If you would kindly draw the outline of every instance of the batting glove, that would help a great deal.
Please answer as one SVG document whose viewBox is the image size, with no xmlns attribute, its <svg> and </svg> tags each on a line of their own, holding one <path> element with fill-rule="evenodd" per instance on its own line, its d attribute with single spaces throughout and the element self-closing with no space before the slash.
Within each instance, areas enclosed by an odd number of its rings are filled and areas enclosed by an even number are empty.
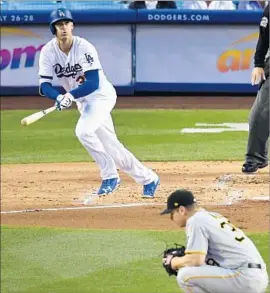
<svg viewBox="0 0 270 293">
<path fill-rule="evenodd" d="M 58 111 L 61 111 L 70 107 L 71 106 L 73 101 L 74 101 L 74 97 L 69 93 L 64 94 L 66 95 L 61 95 L 61 94 L 57 96 L 56 103 L 55 105 Z"/>
</svg>

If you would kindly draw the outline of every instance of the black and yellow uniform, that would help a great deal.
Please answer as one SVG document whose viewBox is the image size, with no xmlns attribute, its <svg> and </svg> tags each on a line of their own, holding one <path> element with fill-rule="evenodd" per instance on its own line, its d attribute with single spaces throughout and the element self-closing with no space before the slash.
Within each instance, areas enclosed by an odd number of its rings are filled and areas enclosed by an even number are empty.
<svg viewBox="0 0 270 293">
<path fill-rule="evenodd" d="M 245 173 L 249 173 L 256 172 L 260 168 L 265 168 L 268 164 L 268 148 L 269 126 L 269 3 L 264 10 L 260 25 L 260 31 L 254 58 L 254 66 L 256 67 L 263 68 L 265 73 L 265 80 L 261 81 L 257 95 L 257 96 L 251 110 L 249 120 L 249 132 L 246 156 L 246 161 L 241 169 Z"/>
</svg>

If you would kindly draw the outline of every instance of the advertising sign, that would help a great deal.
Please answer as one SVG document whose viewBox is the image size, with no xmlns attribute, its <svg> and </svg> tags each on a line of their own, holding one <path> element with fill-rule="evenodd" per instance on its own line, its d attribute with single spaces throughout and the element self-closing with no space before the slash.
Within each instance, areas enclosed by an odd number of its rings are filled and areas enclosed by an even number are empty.
<svg viewBox="0 0 270 293">
<path fill-rule="evenodd" d="M 43 46 L 53 37 L 48 26 L 25 26 L 21 27 L 1 27 L 0 69 L 1 73 L 1 86 L 6 87 L 15 86 L 13 87 L 26 86 L 38 86 L 38 61 L 40 52 Z M 74 31 L 74 35 L 82 37 L 88 40 L 96 47 L 105 73 L 110 81 L 115 85 L 129 85 L 132 80 L 132 57 L 131 32 L 128 25 L 113 25 L 107 26 L 99 25 L 76 25 Z M 53 84 L 58 85 L 57 80 L 54 80 Z"/>
<path fill-rule="evenodd" d="M 253 58 L 258 37 L 258 27 L 254 25 L 209 26 L 203 25 L 199 26 L 185 25 L 156 25 L 139 25 L 137 29 L 136 60 L 137 64 L 136 77 L 137 82 L 176 83 L 204 83 L 249 84 L 251 71 L 253 67 Z"/>
</svg>

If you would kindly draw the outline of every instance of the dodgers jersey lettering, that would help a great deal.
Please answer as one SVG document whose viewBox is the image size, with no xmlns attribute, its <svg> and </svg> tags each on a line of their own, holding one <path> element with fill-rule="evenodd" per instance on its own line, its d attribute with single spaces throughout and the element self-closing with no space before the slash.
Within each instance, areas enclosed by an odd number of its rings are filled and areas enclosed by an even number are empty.
<svg viewBox="0 0 270 293">
<path fill-rule="evenodd" d="M 97 95 L 108 96 L 115 97 L 116 93 L 114 88 L 105 75 L 101 66 L 97 52 L 94 46 L 86 40 L 80 37 L 74 36 L 73 39 L 73 43 L 70 51 L 68 55 L 61 51 L 55 38 L 48 42 L 41 50 L 39 62 L 39 68 L 40 84 L 44 82 L 52 82 L 53 77 L 57 77 L 59 82 L 67 92 L 68 92 L 76 88 L 80 85 L 80 81 L 83 77 L 85 72 L 91 70 L 98 70 L 99 74 L 99 88 L 94 92 L 88 95 L 89 97 Z M 83 97 L 77 100 L 85 98 Z"/>
<path fill-rule="evenodd" d="M 232 269 L 236 269 L 245 266 L 249 263 L 261 264 L 263 268 L 265 268 L 265 264 L 259 252 L 251 240 L 245 235 L 243 231 L 232 225 L 227 218 L 217 213 L 211 212 L 201 209 L 195 213 L 192 217 L 188 219 L 186 229 L 187 241 L 186 254 L 199 253 L 206 253 L 206 263 L 210 265 L 217 265 L 223 268 Z"/>
</svg>

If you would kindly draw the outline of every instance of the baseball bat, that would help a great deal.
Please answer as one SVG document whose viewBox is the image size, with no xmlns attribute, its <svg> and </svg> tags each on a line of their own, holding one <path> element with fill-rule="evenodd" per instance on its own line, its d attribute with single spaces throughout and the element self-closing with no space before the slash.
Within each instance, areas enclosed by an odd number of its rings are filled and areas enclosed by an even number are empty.
<svg viewBox="0 0 270 293">
<path fill-rule="evenodd" d="M 26 117 L 21 120 L 21 125 L 26 126 L 31 124 L 39 120 L 45 116 L 46 115 L 57 109 L 55 108 L 57 107 L 53 106 L 49 108 L 32 114 Z"/>
</svg>

